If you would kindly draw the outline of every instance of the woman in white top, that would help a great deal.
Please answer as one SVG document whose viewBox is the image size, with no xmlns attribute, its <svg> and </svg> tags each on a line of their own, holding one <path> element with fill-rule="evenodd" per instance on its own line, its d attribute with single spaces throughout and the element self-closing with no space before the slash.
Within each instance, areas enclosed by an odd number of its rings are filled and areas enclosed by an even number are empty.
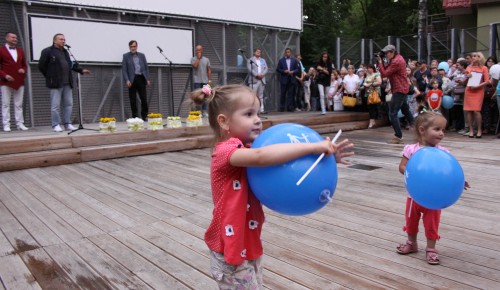
<svg viewBox="0 0 500 290">
<path fill-rule="evenodd" d="M 347 75 L 344 76 L 342 86 L 344 96 L 351 96 L 355 97 L 359 86 L 359 79 L 358 75 L 354 74 L 355 69 L 353 65 L 349 65 L 347 69 Z M 343 108 L 346 110 L 352 110 L 355 108 Z"/>
<path fill-rule="evenodd" d="M 333 70 L 331 76 L 331 81 L 328 94 L 328 103 L 327 110 L 329 111 L 333 111 L 333 100 L 334 96 L 338 93 L 339 83 L 338 79 L 339 77 L 338 71 L 337 70 Z"/>
</svg>

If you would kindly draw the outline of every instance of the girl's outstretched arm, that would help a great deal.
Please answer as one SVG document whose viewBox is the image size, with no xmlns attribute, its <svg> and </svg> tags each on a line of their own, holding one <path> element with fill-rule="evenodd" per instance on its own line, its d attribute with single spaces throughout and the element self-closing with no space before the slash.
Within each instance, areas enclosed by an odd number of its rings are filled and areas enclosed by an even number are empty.
<svg viewBox="0 0 500 290">
<path fill-rule="evenodd" d="M 234 151 L 230 158 L 230 164 L 239 167 L 247 167 L 251 166 L 253 167 L 268 166 L 280 164 L 311 154 L 320 154 L 324 153 L 327 155 L 334 154 L 339 146 L 331 143 L 330 138 L 327 137 L 324 141 L 313 143 L 291 143 L 275 144 L 259 148 L 254 148 L 238 150 Z M 343 145 L 344 148 L 347 145 Z"/>
</svg>

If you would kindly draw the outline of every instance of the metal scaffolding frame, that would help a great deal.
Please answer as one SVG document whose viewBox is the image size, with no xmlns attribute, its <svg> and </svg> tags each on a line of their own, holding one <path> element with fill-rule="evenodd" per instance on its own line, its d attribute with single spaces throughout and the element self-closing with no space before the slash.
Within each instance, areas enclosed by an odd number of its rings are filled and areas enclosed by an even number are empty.
<svg viewBox="0 0 500 290">
<path fill-rule="evenodd" d="M 24 48 L 27 56 L 30 56 L 29 18 L 30 14 L 98 20 L 102 19 L 125 24 L 151 24 L 169 27 L 192 28 L 194 32 L 194 44 L 202 44 L 205 48 L 205 55 L 210 58 L 213 74 L 212 80 L 215 84 L 244 83 L 247 73 L 246 64 L 238 66 L 234 59 L 237 48 L 246 48 L 250 53 L 256 47 L 260 47 L 269 66 L 268 84 L 265 92 L 267 109 L 272 110 L 277 107 L 279 100 L 279 85 L 275 84 L 278 80 L 275 76 L 275 66 L 287 46 L 300 53 L 300 42 L 299 31 L 292 31 L 255 26 L 233 24 L 203 20 L 188 19 L 171 16 L 165 17 L 154 15 L 124 13 L 97 8 L 93 9 L 32 2 L 8 1 L 0 4 L 10 11 L 0 11 L 0 17 L 14 17 L 15 27 L 2 27 L 4 31 L 13 30 L 20 36 L 20 46 Z M 123 122 L 130 114 L 127 90 L 123 83 L 120 64 L 82 63 L 83 66 L 92 69 L 93 77 L 82 78 L 82 112 L 84 123 L 96 122 L 100 117 L 113 116 Z M 166 116 L 172 114 L 183 115 L 191 108 L 184 105 L 186 97 L 192 89 L 192 74 L 190 65 L 174 65 L 172 72 L 173 83 L 170 84 L 168 65 L 150 65 L 153 82 L 152 88 L 148 90 L 148 102 L 151 108 Z M 43 77 L 38 71 L 36 62 L 29 62 L 26 83 L 25 112 L 26 118 L 32 127 L 50 124 L 50 109 L 40 109 L 50 107 L 47 88 L 44 86 Z M 171 96 L 169 86 L 173 86 L 173 96 Z M 78 114 L 76 105 L 73 118 Z M 129 49 L 124 46 L 124 53 Z"/>
</svg>

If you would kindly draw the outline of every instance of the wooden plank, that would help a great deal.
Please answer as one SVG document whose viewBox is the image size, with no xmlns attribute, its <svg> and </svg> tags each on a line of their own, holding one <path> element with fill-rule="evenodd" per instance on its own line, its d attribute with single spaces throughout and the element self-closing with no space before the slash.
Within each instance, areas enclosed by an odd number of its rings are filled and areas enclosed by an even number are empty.
<svg viewBox="0 0 500 290">
<path fill-rule="evenodd" d="M 16 224 L 2 225 L 2 229 L 6 228 L 6 233 L 12 232 L 13 234 L 7 236 L 12 237 L 10 241 L 12 245 L 20 243 L 22 245 L 29 245 L 34 246 L 39 245 L 43 246 L 61 243 L 62 241 L 57 235 L 18 199 L 18 196 L 23 196 L 28 193 L 13 180 L 4 174 L 0 174 L 0 197 L 2 202 L 15 218 L 19 222 L 20 226 L 16 226 Z M 30 234 L 23 233 L 23 230 L 19 231 L 20 228 L 25 229 Z"/>
<path fill-rule="evenodd" d="M 132 272 L 116 261 L 110 256 L 108 255 L 87 239 L 84 239 L 68 243 L 72 250 L 100 275 L 112 289 L 153 289 L 141 280 Z"/>
<path fill-rule="evenodd" d="M 205 136 L 177 139 L 162 140 L 154 141 L 130 143 L 102 146 L 85 147 L 81 148 L 82 160 L 84 162 L 96 160 L 107 159 L 139 155 L 160 153 L 170 151 L 188 150 L 190 149 L 208 147 L 212 142 L 214 136 L 206 135 Z"/>
<path fill-rule="evenodd" d="M 16 198 L 37 217 L 51 230 L 47 234 L 49 235 L 49 239 L 52 239 L 51 234 L 53 232 L 64 241 L 69 241 L 81 238 L 82 235 L 62 218 L 50 209 L 27 190 L 32 190 L 36 193 L 39 189 L 28 182 L 21 184 L 19 184 L 10 176 L 11 172 L 3 173 L 4 177 L 7 181 L 3 183 L 12 192 L 16 192 Z M 40 232 L 38 232 L 43 235 L 46 233 Z"/>
<path fill-rule="evenodd" d="M 24 262 L 24 263 L 36 280 L 40 285 L 42 289 L 81 289 L 78 285 L 76 280 L 73 279 L 71 272 L 74 270 L 68 266 L 70 265 L 60 265 L 51 257 L 47 253 L 44 249 L 41 248 L 21 253 L 20 255 Z"/>
<path fill-rule="evenodd" d="M 1 257 L 14 254 L 14 249 L 7 238 L 3 232 L 3 228 L 0 232 L 0 257 Z M 0 218 L 3 218 L 2 217 L 2 213 L 1 211 L 4 210 L 5 207 L 0 203 Z M 11 221 L 2 219 L 2 222 L 8 223 Z M 1 230 L 1 226 L 0 228 Z"/>
<path fill-rule="evenodd" d="M 67 180 L 67 177 L 62 180 L 55 176 L 42 171 L 30 171 L 29 174 L 30 180 L 33 180 L 33 184 L 44 190 L 47 194 L 39 195 L 39 198 L 44 200 L 44 203 L 49 203 L 51 199 L 54 206 L 56 206 L 55 210 L 61 214 L 62 211 L 69 211 L 65 218 L 69 222 L 74 221 L 74 224 L 77 224 L 80 229 L 85 223 L 80 220 L 82 218 L 86 220 L 94 226 L 89 226 L 89 230 L 83 233 L 86 235 L 91 235 L 118 230 L 122 228 L 117 223 L 102 215 L 84 203 L 80 202 L 76 196 L 86 195 L 83 192 L 76 190 L 69 184 L 63 181 Z"/>
<path fill-rule="evenodd" d="M 44 248 L 47 253 L 61 268 L 65 270 L 66 275 L 72 280 L 75 286 L 87 289 L 113 289 L 110 282 L 98 273 L 75 253 L 68 245 L 64 244 L 49 246 Z"/>
<path fill-rule="evenodd" d="M 155 265 L 187 286 L 191 288 L 208 289 L 216 289 L 218 288 L 214 280 L 209 276 L 201 272 L 194 268 L 180 257 L 178 259 L 177 255 L 185 248 L 180 245 L 172 251 L 165 251 L 163 247 L 157 246 L 142 235 L 140 237 L 128 231 L 120 231 L 110 234 L 115 238 L 134 251 Z M 154 234 L 154 229 L 148 228 L 140 228 L 140 232 L 149 236 L 158 234 Z M 149 230 L 149 234 L 144 232 Z M 163 239 L 164 243 L 167 240 Z M 159 244 L 163 246 L 165 244 Z"/>
<path fill-rule="evenodd" d="M 393 275 L 389 276 L 379 265 L 375 267 L 366 263 L 366 256 L 358 261 L 353 261 L 348 258 L 337 255 L 330 252 L 330 247 L 317 248 L 308 243 L 303 240 L 296 240 L 290 244 L 291 237 L 287 235 L 279 235 L 280 232 L 273 227 L 269 229 L 268 222 L 266 222 L 263 235 L 265 255 L 266 260 L 268 255 L 279 257 L 280 260 L 289 259 L 287 262 L 294 265 L 310 271 L 329 279 L 333 279 L 337 283 L 342 284 L 348 287 L 354 283 L 352 279 L 356 279 L 355 284 L 359 287 L 368 289 L 383 288 L 389 288 L 426 289 L 422 284 L 411 281 L 405 280 L 401 277 Z M 184 218 L 202 227 L 208 227 L 208 220 L 206 216 L 198 215 L 193 215 Z M 296 277 L 290 274 L 288 278 L 294 281 L 300 281 L 300 277 Z M 307 232 L 302 232 L 303 235 L 307 235 Z"/>
<path fill-rule="evenodd" d="M 123 186 L 144 192 L 148 194 L 155 194 L 155 192 L 170 195 L 178 200 L 170 201 L 174 204 L 181 203 L 181 206 L 191 211 L 197 211 L 201 202 L 211 202 L 210 192 L 208 191 L 206 186 L 207 182 L 197 182 L 195 176 L 185 175 L 181 174 L 172 169 L 169 173 L 157 178 L 154 178 L 145 173 L 141 178 L 137 178 L 137 174 L 134 173 L 134 164 L 129 164 L 124 161 L 120 160 L 118 164 L 112 164 L 116 161 L 92 163 L 91 166 L 109 173 L 113 172 L 115 176 L 121 176 L 120 184 L 110 179 L 105 183 L 119 190 Z M 166 180 L 164 176 L 170 176 Z M 111 176 L 106 174 L 104 177 Z M 175 182 L 171 181 L 175 178 Z"/>
<path fill-rule="evenodd" d="M 109 175 L 111 179 L 109 180 L 104 180 L 97 178 L 87 180 L 93 183 L 88 185 L 90 186 L 108 187 L 107 193 L 122 201 L 159 219 L 167 218 L 188 213 L 187 211 L 179 207 L 175 206 L 144 193 L 144 189 L 136 184 L 145 181 L 137 178 L 137 174 L 133 174 L 136 169 L 132 168 L 125 171 L 132 172 L 132 181 L 123 179 L 117 180 L 116 175 L 116 170 L 113 176 Z M 147 188 L 146 191 L 150 192 Z"/>
<path fill-rule="evenodd" d="M 41 167 L 75 163 L 81 162 L 81 149 L 60 149 L 58 150 L 43 151 L 37 152 L 21 153 L 5 155 L 0 155 L 0 172 L 30 168 L 34 168 Z"/>
<path fill-rule="evenodd" d="M 43 208 L 44 211 L 50 211 L 60 219 L 66 221 L 64 222 L 74 229 L 82 236 L 87 236 L 101 234 L 103 231 L 69 207 L 48 193 L 48 191 L 54 192 L 58 188 L 52 185 L 42 184 L 45 182 L 40 182 L 40 178 L 46 178 L 48 183 L 51 180 L 49 176 L 31 174 L 31 170 L 26 176 L 18 171 L 6 173 L 6 174 L 14 179 L 32 194 L 30 197 L 35 203 L 35 199 L 39 204 L 39 208 Z"/>
<path fill-rule="evenodd" d="M 112 198 L 105 194 L 106 188 L 96 189 L 83 182 L 87 177 L 79 174 L 85 169 L 81 168 L 75 172 L 71 168 L 58 166 L 58 167 L 45 168 L 44 171 L 51 175 L 57 176 L 66 173 L 70 170 L 72 178 L 68 179 L 64 178 L 59 180 L 59 185 L 63 180 L 64 182 L 63 186 L 72 188 L 72 190 L 65 191 L 66 193 L 83 204 L 99 214 L 109 219 L 121 227 L 126 228 L 143 224 L 142 221 L 138 221 L 135 217 L 137 216 L 137 211 L 117 200 Z M 154 221 L 151 217 L 144 222 L 148 223 Z"/>
<path fill-rule="evenodd" d="M 264 260 L 264 266 L 266 269 L 264 272 L 264 285 L 268 279 L 267 272 L 267 267 L 272 268 L 275 275 L 279 275 L 296 282 L 299 284 L 311 289 L 331 289 L 340 287 L 340 284 L 322 278 L 316 275 L 309 273 L 309 270 L 302 270 L 281 261 L 265 255 Z M 201 253 L 207 253 L 204 255 L 208 255 L 208 250 L 206 245 L 202 240 L 204 229 L 186 221 L 187 220 L 178 218 L 176 219 L 171 219 L 166 222 L 178 228 L 177 230 L 170 228 L 163 233 L 183 244 L 187 245 L 194 250 Z M 300 280 L 291 279 L 288 273 L 296 273 L 296 275 L 302 277 Z M 193 239 L 192 235 L 198 237 L 198 239 Z M 276 269 L 272 266 L 276 266 L 279 270 Z M 155 225 L 155 226 L 160 230 L 159 226 Z M 206 267 L 208 268 L 208 262 Z"/>
<path fill-rule="evenodd" d="M 0 256 L 0 286 L 2 286 L 6 289 L 42 289 L 21 259 L 18 255 L 9 255 L 5 256 Z"/>
<path fill-rule="evenodd" d="M 0 257 L 33 249 L 40 247 L 36 242 L 9 211 L 1 201 L 0 203 L 0 220 L 2 221 L 0 224 Z M 0 185 L 0 191 L 2 188 Z"/>
<path fill-rule="evenodd" d="M 160 288 L 167 289 L 189 289 L 189 288 L 176 279 L 157 267 L 149 261 L 140 256 L 140 255 L 124 245 L 117 240 L 107 235 L 89 237 L 90 240 L 114 259 L 128 269 L 151 287 L 156 289 Z"/>
<path fill-rule="evenodd" d="M 72 144 L 71 137 L 67 136 L 34 136 L 32 137 L 22 137 L 12 138 L 5 140 L 0 141 L 0 155 L 1 155 L 30 152 L 53 150 L 67 149 L 72 148 Z"/>
<path fill-rule="evenodd" d="M 59 257 L 55 252 L 48 255 L 44 248 L 25 250 L 19 253 L 29 270 L 40 275 L 25 257 L 38 252 L 37 265 L 62 268 L 54 276 L 69 282 L 58 288 L 71 289 L 76 287 L 75 276 L 63 271 L 87 271 L 85 277 L 97 277 L 110 288 L 124 288 L 131 283 L 126 277 L 129 273 L 139 288 L 196 288 L 197 282 L 215 286 L 210 273 L 208 251 L 203 236 L 212 214 L 209 172 L 211 148 L 192 150 L 34 169 L 0 174 L 0 249 L 4 245 L 4 257 L 16 249 L 16 238 L 31 239 L 28 245 L 41 245 L 53 236 L 58 241 L 50 251 L 58 249 L 69 258 Z M 317 212 L 303 217 L 283 216 L 266 209 L 266 221 L 263 232 L 264 251 L 264 287 L 270 289 L 364 289 L 368 288 L 401 289 L 500 289 L 500 252 L 497 248 L 500 238 L 497 191 L 500 186 L 500 149 L 493 139 L 471 140 L 457 136 L 447 136 L 443 144 L 457 157 L 473 187 L 453 206 L 443 211 L 438 248 L 441 258 L 441 266 L 428 266 L 425 260 L 425 235 L 419 234 L 420 252 L 406 256 L 395 254 L 395 246 L 407 236 L 401 229 L 404 219 L 405 187 L 397 168 L 404 145 L 390 145 L 383 143 L 393 135 L 392 128 L 386 127 L 372 130 L 344 132 L 343 137 L 355 141 L 357 155 L 349 159 L 356 163 L 382 167 L 371 172 L 338 165 L 339 180 L 333 202 Z M 75 215 L 112 234 L 93 235 L 69 240 L 66 246 L 56 234 L 66 229 L 55 224 L 54 211 L 64 206 Z M 28 224 L 32 220 L 49 234 L 46 238 L 36 226 Z M 411 142 L 411 133 L 404 131 L 405 140 Z M 286 120 L 289 116 L 277 117 L 277 123 Z M 323 126 L 329 131 L 337 124 Z M 47 204 L 34 200 L 48 198 Z M 193 277 L 187 277 L 186 271 L 196 273 Z M 300 113 L 300 117 L 319 117 Z M 71 259 L 83 264 L 73 266 Z M 114 233 L 112 225 L 118 226 L 119 231 Z M 74 218 L 71 229 L 79 223 Z M 40 282 L 42 289 L 52 289 Z M 37 190 L 46 192 L 39 196 Z"/>
<path fill-rule="evenodd" d="M 129 201 L 128 196 L 123 196 L 120 192 L 116 192 L 112 187 L 100 181 L 104 177 L 102 172 L 96 175 L 89 173 L 89 168 L 92 169 L 92 167 L 85 164 L 79 164 L 67 166 L 50 168 L 52 171 L 59 172 L 61 175 L 68 174 L 74 178 L 69 180 L 75 188 L 84 191 L 90 198 L 94 199 L 108 207 L 109 207 L 112 212 L 116 211 L 116 219 L 133 226 L 148 224 L 157 220 L 157 219 L 147 212 L 142 211 L 136 207 L 135 202 Z M 124 181 L 120 179 L 119 182 Z"/>
<path fill-rule="evenodd" d="M 129 131 L 124 131 L 112 133 L 103 133 L 88 135 L 72 136 L 72 143 L 75 148 L 82 147 L 87 147 L 99 145 L 105 145 L 127 143 L 135 143 L 147 141 L 161 140 L 178 138 L 190 136 L 207 135 L 211 134 L 211 130 L 209 126 L 201 126 L 197 128 L 193 127 L 171 128 L 153 131 L 151 130 L 144 130 L 135 132 Z"/>
</svg>

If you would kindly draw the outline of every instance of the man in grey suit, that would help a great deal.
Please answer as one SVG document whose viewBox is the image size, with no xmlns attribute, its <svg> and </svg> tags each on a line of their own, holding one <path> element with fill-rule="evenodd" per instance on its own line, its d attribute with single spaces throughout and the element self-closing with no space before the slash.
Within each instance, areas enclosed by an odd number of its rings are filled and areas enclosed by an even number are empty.
<svg viewBox="0 0 500 290">
<path fill-rule="evenodd" d="M 148 108 L 146 86 L 150 86 L 149 71 L 148 64 L 145 56 L 143 53 L 137 52 L 137 41 L 131 40 L 129 43 L 130 52 L 124 54 L 122 62 L 122 76 L 129 90 L 129 96 L 133 118 L 138 117 L 137 98 L 137 94 L 139 94 L 141 105 L 141 119 L 146 120 L 148 113 Z"/>
<path fill-rule="evenodd" d="M 248 80 L 248 84 L 257 95 L 259 97 L 261 105 L 260 109 L 260 113 L 266 113 L 264 109 L 264 91 L 266 83 L 265 75 L 266 75 L 268 71 L 268 67 L 265 59 L 261 58 L 261 49 L 257 47 L 254 51 L 254 56 L 250 58 L 247 62 L 247 68 L 250 75 Z"/>
</svg>

